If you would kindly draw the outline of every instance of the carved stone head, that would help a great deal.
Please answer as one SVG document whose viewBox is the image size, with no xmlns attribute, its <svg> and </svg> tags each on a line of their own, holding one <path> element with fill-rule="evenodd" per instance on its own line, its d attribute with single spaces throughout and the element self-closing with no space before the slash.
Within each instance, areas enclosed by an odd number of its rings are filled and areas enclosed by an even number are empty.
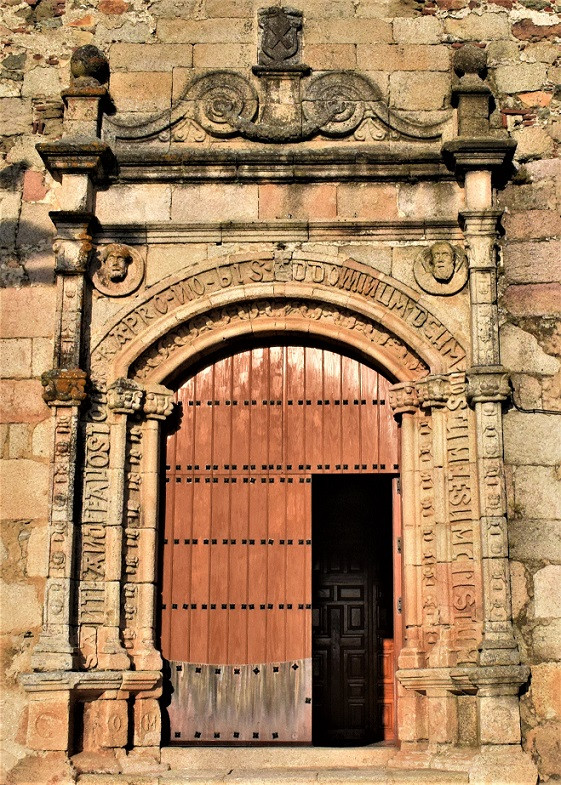
<svg viewBox="0 0 561 785">
<path fill-rule="evenodd" d="M 105 295 L 120 296 L 128 294 L 135 290 L 141 282 L 144 272 L 144 265 L 138 253 L 127 245 L 111 243 L 99 251 L 96 268 L 93 272 L 91 277 L 96 288 Z"/>
<path fill-rule="evenodd" d="M 431 294 L 450 295 L 459 292 L 464 286 L 467 280 L 467 262 L 464 250 L 453 246 L 448 241 L 437 241 L 431 247 L 423 249 L 414 264 L 414 272 L 415 278 L 420 288 Z"/>
</svg>

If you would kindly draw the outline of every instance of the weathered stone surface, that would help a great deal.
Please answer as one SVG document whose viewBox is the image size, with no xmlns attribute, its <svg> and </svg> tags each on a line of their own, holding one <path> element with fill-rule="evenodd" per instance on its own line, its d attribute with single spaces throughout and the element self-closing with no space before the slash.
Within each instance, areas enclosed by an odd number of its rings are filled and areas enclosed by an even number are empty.
<svg viewBox="0 0 561 785">
<path fill-rule="evenodd" d="M 173 221 L 189 223 L 208 223 L 212 222 L 225 223 L 232 221 L 257 221 L 259 201 L 257 185 L 242 186 L 233 184 L 206 184 L 193 186 L 178 186 L 172 191 L 171 216 Z"/>
<path fill-rule="evenodd" d="M 366 24 L 360 19 L 327 19 L 323 20 L 314 20 L 306 24 L 306 39 L 308 43 L 336 43 L 369 44 L 373 42 L 393 42 L 392 27 L 388 21 L 377 19 Z"/>
<path fill-rule="evenodd" d="M 542 127 L 528 127 L 514 132 L 513 136 L 517 140 L 518 144 L 516 152 L 516 156 L 519 161 L 528 161 L 544 157 L 548 157 L 554 154 L 555 144 L 551 136 Z M 545 97 L 545 101 L 549 104 L 549 98 Z M 538 101 L 535 105 L 540 105 Z M 546 96 L 551 94 L 542 94 Z"/>
<path fill-rule="evenodd" d="M 3 380 L 0 384 L 0 422 L 39 422 L 49 416 L 49 411 L 42 398 L 40 381 L 36 379 L 30 380 Z"/>
<path fill-rule="evenodd" d="M 226 44 L 206 43 L 204 44 L 196 44 L 193 48 L 193 64 L 195 68 L 234 68 L 249 67 L 255 62 L 255 47 L 250 44 L 244 44 L 230 43 Z"/>
<path fill-rule="evenodd" d="M 178 19 L 160 19 L 157 24 L 157 35 L 160 41 L 164 43 L 251 43 L 253 39 L 253 24 L 251 20 L 222 18 L 218 19 L 200 20 Z"/>
<path fill-rule="evenodd" d="M 534 209 L 505 216 L 504 222 L 505 228 L 511 239 L 545 238 L 557 236 L 561 234 L 561 216 L 555 212 L 551 211 Z"/>
<path fill-rule="evenodd" d="M 545 242 L 512 243 L 507 246 L 504 253 L 505 274 L 508 281 L 514 283 L 537 283 L 558 282 L 561 278 L 561 240 L 550 240 Z"/>
<path fill-rule="evenodd" d="M 450 50 L 444 46 L 406 45 L 408 46 L 375 44 L 373 45 L 358 45 L 357 50 L 357 59 L 358 67 L 364 70 L 392 71 L 447 71 L 450 66 Z"/>
<path fill-rule="evenodd" d="M 46 516 L 47 508 L 48 484 L 48 466 L 36 461 L 20 459 L 21 460 L 3 460 L 0 470 L 2 481 L 2 517 L 11 519 L 24 518 L 41 518 Z"/>
<path fill-rule="evenodd" d="M 506 290 L 503 299 L 504 306 L 513 316 L 536 316 L 561 314 L 561 284 L 552 283 L 548 284 L 510 285 Z"/>
<path fill-rule="evenodd" d="M 118 72 L 114 73 L 111 79 L 111 95 L 119 112 L 156 112 L 169 107 L 171 100 L 172 77 L 170 72 L 137 71 L 132 73 Z"/>
<path fill-rule="evenodd" d="M 98 194 L 96 204 L 96 212 L 100 221 L 107 223 L 117 222 L 144 223 L 148 221 L 166 221 L 170 219 L 171 199 L 171 186 L 156 184 L 143 184 L 132 189 L 125 187 L 117 187 Z"/>
<path fill-rule="evenodd" d="M 533 520 L 525 518 L 509 520 L 509 544 L 511 557 L 525 561 L 540 560 L 546 560 L 561 561 L 561 522 L 554 520 Z"/>
<path fill-rule="evenodd" d="M 0 339 L 0 378 L 29 378 L 31 374 L 32 342 L 31 339 L 17 338 Z"/>
<path fill-rule="evenodd" d="M 526 414 L 512 410 L 504 417 L 504 429 L 505 459 L 510 463 L 520 464 L 553 465 L 561 462 L 561 422 L 546 415 L 540 414 Z"/>
<path fill-rule="evenodd" d="M 534 613 L 536 618 L 561 618 L 561 565 L 549 565 L 537 571 L 534 575 Z"/>
<path fill-rule="evenodd" d="M 554 467 L 528 466 L 520 466 L 516 468 L 514 483 L 515 489 L 515 502 L 522 510 L 525 517 L 550 519 L 554 518 L 561 519 L 561 495 L 559 491 L 559 478 Z"/>
<path fill-rule="evenodd" d="M 372 184 L 361 184 L 356 185 L 340 184 L 337 191 L 337 210 L 339 217 L 348 219 L 353 218 L 361 220 L 390 219 L 397 217 L 397 189 L 395 185 Z"/>
<path fill-rule="evenodd" d="M 445 19 L 444 26 L 445 31 L 456 40 L 461 41 L 488 41 L 500 39 L 508 39 L 510 34 L 510 28 L 506 14 L 486 13 L 482 14 L 471 14 L 459 19 L 449 18 Z"/>
<path fill-rule="evenodd" d="M 533 628 L 532 635 L 533 651 L 538 661 L 550 662 L 561 661 L 561 620 L 557 618 L 552 619 L 543 619 Z"/>
<path fill-rule="evenodd" d="M 500 331 L 501 360 L 504 366 L 512 372 L 520 372 L 544 374 L 554 374 L 559 370 L 561 363 L 557 358 L 545 353 L 538 343 L 536 338 L 532 335 L 511 324 L 504 324 Z"/>
<path fill-rule="evenodd" d="M 356 67 L 357 59 L 356 46 L 352 44 L 304 44 L 303 51 L 303 58 L 305 62 L 309 63 L 312 68 L 321 70 L 352 69 Z"/>
<path fill-rule="evenodd" d="M 170 71 L 175 66 L 191 67 L 193 59 L 193 48 L 191 44 L 153 44 L 119 43 L 113 45 L 110 50 L 110 64 L 113 71 L 123 70 L 128 71 L 159 72 Z"/>
<path fill-rule="evenodd" d="M 531 683 L 529 693 L 529 699 L 537 716 L 549 721 L 561 720 L 561 664 L 554 663 L 550 664 L 537 664 L 532 666 Z"/>
<path fill-rule="evenodd" d="M 337 188 L 335 184 L 326 183 L 324 184 L 294 185 L 285 186 L 273 184 L 259 185 L 259 218 L 263 220 L 288 219 L 286 218 L 317 220 L 326 220 L 335 219 L 337 212 Z"/>
<path fill-rule="evenodd" d="M 450 78 L 448 74 L 430 73 L 414 73 L 401 71 L 390 74 L 390 98 L 392 106 L 402 109 L 417 110 L 435 110 L 443 108 L 448 101 L 450 90 Z"/>
<path fill-rule="evenodd" d="M 510 560 L 510 567 L 513 618 L 515 618 L 523 611 L 530 599 L 528 593 L 525 568 L 523 563 Z"/>
<path fill-rule="evenodd" d="M 450 183 L 431 184 L 427 183 L 420 183 L 416 184 L 399 184 L 398 189 L 398 209 L 400 217 L 422 219 L 433 218 L 437 216 L 447 217 L 455 215 L 465 207 L 463 191 L 454 184 Z"/>
<path fill-rule="evenodd" d="M 544 83 L 546 78 L 546 66 L 540 63 L 500 66 L 496 68 L 494 77 L 497 88 L 500 92 L 507 93 L 515 93 L 540 89 Z"/>
<path fill-rule="evenodd" d="M 2 634 L 24 632 L 41 624 L 42 610 L 42 605 L 39 601 L 35 587 L 31 584 L 16 583 L 6 583 L 2 581 L 0 585 L 2 608 L 2 614 L 0 614 L 0 629 Z"/>
<path fill-rule="evenodd" d="M 434 44 L 440 42 L 443 28 L 441 20 L 431 16 L 426 16 L 417 18 L 396 18 L 393 22 L 393 31 L 394 39 L 397 43 L 412 44 Z"/>
</svg>

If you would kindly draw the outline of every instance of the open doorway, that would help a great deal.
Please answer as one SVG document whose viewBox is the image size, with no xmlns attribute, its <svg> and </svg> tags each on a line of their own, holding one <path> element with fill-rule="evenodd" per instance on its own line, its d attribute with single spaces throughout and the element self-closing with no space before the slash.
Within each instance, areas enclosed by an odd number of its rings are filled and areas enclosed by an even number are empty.
<svg viewBox="0 0 561 785">
<path fill-rule="evenodd" d="M 390 475 L 315 475 L 312 480 L 312 646 L 313 680 L 312 721 L 313 743 L 319 745 L 347 745 L 366 744 L 386 740 L 392 736 L 391 719 L 393 713 L 387 705 L 393 698 L 393 674 L 388 674 L 388 648 L 393 645 L 392 493 Z M 388 676 L 392 679 L 388 689 Z"/>
</svg>

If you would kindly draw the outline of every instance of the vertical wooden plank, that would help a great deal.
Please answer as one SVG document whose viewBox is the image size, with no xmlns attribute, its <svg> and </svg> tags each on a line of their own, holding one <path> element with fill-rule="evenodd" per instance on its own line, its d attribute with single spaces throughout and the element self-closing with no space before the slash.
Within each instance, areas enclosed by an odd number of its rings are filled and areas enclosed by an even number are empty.
<svg viewBox="0 0 561 785">
<path fill-rule="evenodd" d="M 305 403 L 306 425 L 306 447 L 307 451 L 306 460 L 298 464 L 304 466 L 303 470 L 306 471 L 306 465 L 311 465 L 310 471 L 318 471 L 317 466 L 321 465 L 323 470 L 324 463 L 323 458 L 323 388 L 322 379 L 323 375 L 322 356 L 322 351 L 315 348 L 306 347 L 305 352 L 305 378 L 306 396 Z"/>
<path fill-rule="evenodd" d="M 341 361 L 341 413 L 343 450 L 342 463 L 349 465 L 349 471 L 366 471 L 362 464 L 360 437 L 360 414 L 359 407 L 354 404 L 357 392 L 360 388 L 360 367 L 358 361 L 343 355 Z"/>
<path fill-rule="evenodd" d="M 195 461 L 193 465 L 193 527 L 192 531 L 191 606 L 190 661 L 194 663 L 208 663 L 208 610 L 210 585 L 209 580 L 210 555 L 208 542 L 211 536 L 211 491 L 210 474 L 205 467 L 210 464 L 212 455 L 212 407 L 207 405 L 207 401 L 212 399 L 213 386 L 212 381 L 212 367 L 199 371 L 195 379 L 194 398 L 194 423 Z"/>
<path fill-rule="evenodd" d="M 165 520 L 163 537 L 164 541 L 163 546 L 161 593 L 161 637 L 162 655 L 167 659 L 171 659 L 171 593 L 173 570 L 173 556 L 172 549 L 174 513 L 175 485 L 175 458 L 177 438 L 175 433 L 167 438 L 166 453 L 166 499 Z"/>
<path fill-rule="evenodd" d="M 269 376 L 268 372 L 269 358 L 268 348 L 257 348 L 252 351 L 251 376 L 252 405 L 250 443 L 251 450 L 249 497 L 248 578 L 248 658 L 250 663 L 264 663 L 266 655 L 266 611 L 259 607 L 265 602 L 267 587 L 267 546 L 263 546 L 259 543 L 267 529 L 267 505 L 268 487 L 266 482 L 267 472 L 261 467 L 268 464 L 268 424 Z"/>
<path fill-rule="evenodd" d="M 247 631 L 248 613 L 241 607 L 248 604 L 248 546 L 242 543 L 249 538 L 249 486 L 251 399 L 250 373 L 251 369 L 251 353 L 247 351 L 232 356 L 232 398 L 238 402 L 232 409 L 232 421 L 230 505 L 230 545 L 228 551 L 229 558 L 228 611 L 228 654 L 227 661 L 232 664 L 247 663 Z"/>
<path fill-rule="evenodd" d="M 389 404 L 389 390 L 390 382 L 381 375 L 378 376 L 379 424 L 379 454 L 380 466 L 386 467 L 381 471 L 392 472 L 396 472 L 398 467 L 397 440 L 397 424 L 393 417 Z"/>
<path fill-rule="evenodd" d="M 360 417 L 361 450 L 363 457 L 363 461 L 367 466 L 367 472 L 379 471 L 378 416 L 378 374 L 372 369 L 361 363 L 360 370 L 361 379 L 360 390 L 353 400 L 358 402 Z"/>
</svg>

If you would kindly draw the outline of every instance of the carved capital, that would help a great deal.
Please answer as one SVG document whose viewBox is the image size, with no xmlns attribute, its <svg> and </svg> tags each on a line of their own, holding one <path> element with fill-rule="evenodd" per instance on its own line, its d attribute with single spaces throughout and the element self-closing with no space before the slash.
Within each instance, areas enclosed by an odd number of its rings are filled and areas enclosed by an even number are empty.
<svg viewBox="0 0 561 785">
<path fill-rule="evenodd" d="M 418 399 L 419 403 L 422 408 L 433 408 L 444 407 L 450 395 L 450 385 L 449 381 L 445 376 L 439 375 L 433 375 L 420 380 L 416 385 Z"/>
<path fill-rule="evenodd" d="M 147 386 L 144 407 L 144 413 L 148 419 L 153 419 L 164 420 L 172 413 L 174 406 L 174 400 L 173 402 L 174 392 L 162 385 L 155 384 Z"/>
<path fill-rule="evenodd" d="M 53 244 L 53 248 L 55 255 L 55 272 L 65 274 L 84 274 L 88 266 L 90 256 L 93 246 L 89 238 L 78 241 L 57 239 Z"/>
<path fill-rule="evenodd" d="M 466 374 L 467 380 L 466 398 L 470 406 L 480 402 L 503 402 L 509 399 L 511 392 L 508 374 L 502 366 L 489 366 L 480 368 L 474 367 L 468 370 Z"/>
<path fill-rule="evenodd" d="M 392 386 L 389 391 L 389 403 L 393 413 L 394 417 L 405 414 L 414 414 L 419 407 L 419 402 L 416 385 L 413 381 L 397 384 Z"/>
<path fill-rule="evenodd" d="M 49 406 L 79 406 L 86 397 L 86 393 L 85 389 L 87 378 L 86 372 L 78 368 L 72 369 L 55 369 L 45 372 L 41 375 L 41 381 L 44 387 L 43 398 Z"/>
<path fill-rule="evenodd" d="M 119 378 L 108 388 L 107 397 L 108 407 L 116 413 L 129 414 L 133 414 L 141 408 L 143 395 L 143 391 L 140 385 L 132 380 L 125 378 Z"/>
</svg>

